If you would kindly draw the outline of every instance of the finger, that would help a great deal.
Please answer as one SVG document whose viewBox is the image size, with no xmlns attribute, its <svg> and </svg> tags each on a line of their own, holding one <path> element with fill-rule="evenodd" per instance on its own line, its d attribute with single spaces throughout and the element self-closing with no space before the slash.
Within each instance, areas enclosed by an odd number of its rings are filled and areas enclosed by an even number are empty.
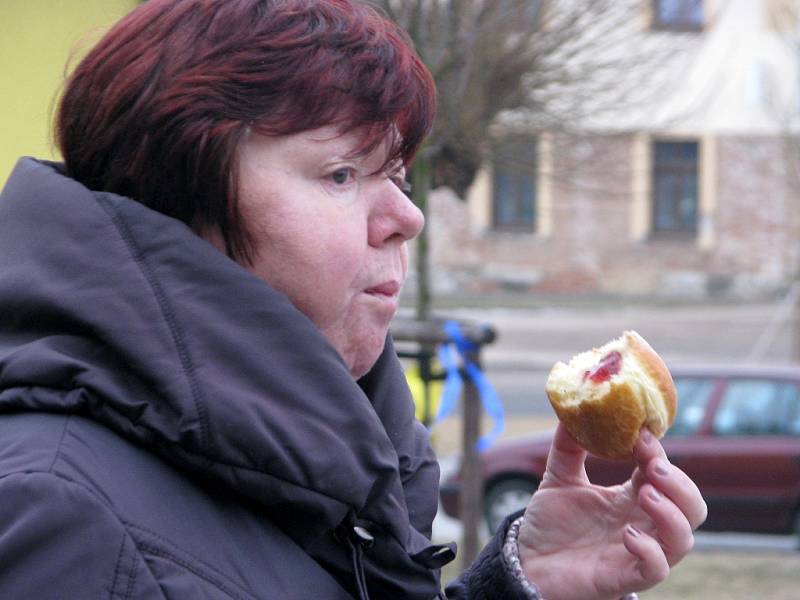
<svg viewBox="0 0 800 600">
<path fill-rule="evenodd" d="M 643 427 L 635 444 L 633 454 L 637 465 L 633 472 L 631 480 L 635 497 L 643 485 L 648 482 L 647 467 L 652 461 L 662 457 L 666 460 L 666 455 L 660 443 L 646 427 Z"/>
<path fill-rule="evenodd" d="M 652 433 L 649 429 L 643 427 L 634 447 L 634 457 L 639 466 L 643 468 L 650 462 L 655 459 L 660 458 L 667 460 L 666 454 L 660 442 Z"/>
<path fill-rule="evenodd" d="M 694 540 L 693 529 L 683 512 L 667 497 L 662 494 L 651 484 L 643 485 L 639 492 L 639 505 L 650 518 L 655 526 L 657 538 L 668 560 L 668 565 L 673 565 L 682 559 L 694 547 Z"/>
<path fill-rule="evenodd" d="M 655 485 L 666 495 L 677 504 L 687 517 L 693 529 L 697 529 L 705 520 L 707 516 L 707 508 L 697 487 L 691 479 L 682 471 L 670 463 L 660 442 L 647 428 L 642 428 L 634 449 L 634 456 L 640 469 L 649 481 Z"/>
<path fill-rule="evenodd" d="M 585 467 L 586 451 L 582 449 L 560 422 L 556 429 L 550 449 L 545 476 L 549 476 L 559 482 L 576 483 L 588 483 Z"/>
<path fill-rule="evenodd" d="M 648 464 L 646 472 L 648 481 L 673 502 L 685 516 L 689 523 L 692 530 L 697 529 L 705 520 L 708 513 L 707 506 L 698 488 L 688 475 L 664 459 L 656 458 Z"/>
<path fill-rule="evenodd" d="M 653 538 L 632 525 L 628 525 L 623 536 L 623 543 L 628 552 L 637 559 L 635 572 L 629 572 L 622 575 L 621 588 L 628 590 L 641 591 L 651 587 L 664 580 L 669 575 L 670 569 L 667 559 L 659 543 Z"/>
</svg>

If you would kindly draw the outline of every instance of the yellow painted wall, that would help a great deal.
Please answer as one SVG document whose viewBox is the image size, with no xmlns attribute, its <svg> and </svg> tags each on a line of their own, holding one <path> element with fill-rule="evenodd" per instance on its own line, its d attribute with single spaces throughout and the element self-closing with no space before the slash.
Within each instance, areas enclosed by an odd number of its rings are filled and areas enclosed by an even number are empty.
<svg viewBox="0 0 800 600">
<path fill-rule="evenodd" d="M 19 156 L 28 155 L 44 158 L 58 158 L 52 140 L 51 123 L 56 100 L 61 89 L 67 63 L 75 53 L 79 56 L 100 38 L 106 28 L 138 4 L 138 0 L 0 0 L 0 187 L 5 181 Z"/>
</svg>

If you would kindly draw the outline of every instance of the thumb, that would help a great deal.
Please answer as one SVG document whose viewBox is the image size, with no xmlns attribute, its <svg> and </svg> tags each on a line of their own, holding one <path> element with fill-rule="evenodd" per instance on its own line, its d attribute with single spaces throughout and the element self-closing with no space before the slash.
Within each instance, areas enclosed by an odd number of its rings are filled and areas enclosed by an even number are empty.
<svg viewBox="0 0 800 600">
<path fill-rule="evenodd" d="M 546 483 L 564 484 L 589 483 L 585 468 L 585 461 L 587 453 L 575 440 L 563 424 L 559 422 L 554 435 L 549 453 L 543 486 Z"/>
</svg>

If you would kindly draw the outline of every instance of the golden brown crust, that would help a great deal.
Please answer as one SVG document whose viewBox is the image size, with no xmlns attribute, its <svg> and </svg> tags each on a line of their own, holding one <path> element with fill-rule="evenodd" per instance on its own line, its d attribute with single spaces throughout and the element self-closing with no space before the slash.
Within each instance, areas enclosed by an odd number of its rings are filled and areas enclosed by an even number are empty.
<svg viewBox="0 0 800 600">
<path fill-rule="evenodd" d="M 643 405 L 636 397 L 631 386 L 625 382 L 611 385 L 611 391 L 598 402 L 584 403 L 580 405 L 564 405 L 565 398 L 553 390 L 547 390 L 547 395 L 558 417 L 581 446 L 592 454 L 603 458 L 614 459 L 622 459 L 630 457 L 632 448 L 638 436 L 640 428 L 646 417 Z"/>
<path fill-rule="evenodd" d="M 666 422 L 666 427 L 664 431 L 653 431 L 660 438 L 674 421 L 677 407 L 677 394 L 671 374 L 661 358 L 643 337 L 636 332 L 631 330 L 623 332 L 630 351 L 636 356 L 643 368 L 653 380 L 663 396 L 668 415 Z"/>
</svg>

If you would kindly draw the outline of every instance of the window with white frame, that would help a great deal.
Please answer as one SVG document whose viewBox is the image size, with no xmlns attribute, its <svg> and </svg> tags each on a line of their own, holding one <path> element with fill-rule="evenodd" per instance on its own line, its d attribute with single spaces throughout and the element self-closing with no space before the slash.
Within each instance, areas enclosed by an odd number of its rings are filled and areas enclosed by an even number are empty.
<svg viewBox="0 0 800 600">
<path fill-rule="evenodd" d="M 492 225 L 495 230 L 504 231 L 513 231 L 534 232 L 536 227 L 537 181 L 537 142 L 535 138 L 525 137 L 512 137 L 498 141 L 494 147 L 492 161 Z"/>
</svg>

